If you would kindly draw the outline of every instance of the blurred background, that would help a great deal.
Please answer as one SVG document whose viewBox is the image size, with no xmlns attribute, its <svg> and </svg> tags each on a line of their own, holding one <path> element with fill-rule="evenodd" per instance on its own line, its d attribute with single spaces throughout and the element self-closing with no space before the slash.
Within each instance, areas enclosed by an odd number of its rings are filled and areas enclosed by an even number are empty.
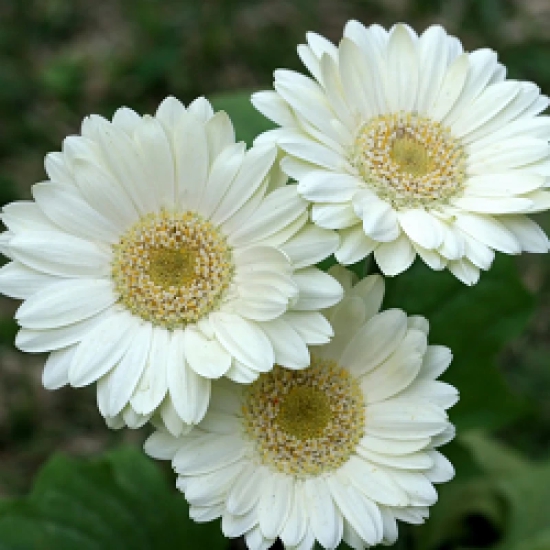
<svg viewBox="0 0 550 550">
<path fill-rule="evenodd" d="M 30 185 L 45 178 L 42 161 L 46 152 L 59 150 L 63 137 L 78 132 L 82 117 L 93 112 L 111 117 L 116 108 L 125 104 L 141 113 L 152 113 L 165 95 L 174 95 L 186 103 L 200 95 L 218 99 L 218 105 L 242 109 L 242 102 L 226 93 L 271 87 L 273 69 L 280 67 L 302 70 L 295 47 L 311 29 L 337 42 L 348 18 L 386 26 L 405 20 L 421 33 L 430 24 L 439 23 L 461 39 L 467 50 L 485 47 L 496 49 L 511 78 L 535 81 L 547 95 L 550 91 L 550 2 L 546 0 L 249 0 L 25 0 L 0 0 L 0 204 L 30 196 Z M 123 442 L 140 445 L 146 432 L 109 432 L 96 410 L 94 391 L 64 389 L 51 393 L 42 388 L 40 380 L 44 357 L 19 354 L 14 348 L 16 301 L 0 298 L 0 498 L 28 493 L 35 473 L 55 450 L 74 455 L 90 456 Z M 517 265 L 522 283 L 534 299 L 521 289 L 518 300 L 525 300 L 520 326 L 512 331 L 514 338 L 497 354 L 498 367 L 510 398 L 527 405 L 487 426 L 497 440 L 521 453 L 525 460 L 544 461 L 550 456 L 550 257 L 524 255 L 496 271 L 495 277 L 503 276 Z M 453 540 L 425 546 L 441 549 L 490 547 L 499 541 L 499 518 L 490 511 L 476 511 Z M 264 123 L 256 117 L 241 134 L 263 127 Z M 550 214 L 537 219 L 549 231 Z M 464 426 L 483 427 L 483 423 L 469 420 Z M 469 413 L 472 418 L 483 412 L 473 408 Z M 550 500 L 545 505 L 550 519 Z M 450 451 L 459 457 L 461 449 Z"/>
</svg>

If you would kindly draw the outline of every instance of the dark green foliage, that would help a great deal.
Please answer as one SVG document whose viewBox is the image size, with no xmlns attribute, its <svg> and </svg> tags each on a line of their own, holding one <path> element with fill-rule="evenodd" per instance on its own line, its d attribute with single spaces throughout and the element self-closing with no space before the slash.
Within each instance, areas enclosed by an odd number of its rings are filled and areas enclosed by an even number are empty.
<svg viewBox="0 0 550 550">
<path fill-rule="evenodd" d="M 28 497 L 4 502 L 0 508 L 0 550 L 73 550 L 77 548 L 84 550 L 168 550 L 178 548 L 205 548 L 215 550 L 227 548 L 227 542 L 222 536 L 218 525 L 209 527 L 196 524 L 189 519 L 185 499 L 170 486 L 157 465 L 145 457 L 143 453 L 131 448 L 121 448 L 96 460 L 78 460 L 56 455 L 46 464 L 37 477 L 33 490 Z"/>
</svg>

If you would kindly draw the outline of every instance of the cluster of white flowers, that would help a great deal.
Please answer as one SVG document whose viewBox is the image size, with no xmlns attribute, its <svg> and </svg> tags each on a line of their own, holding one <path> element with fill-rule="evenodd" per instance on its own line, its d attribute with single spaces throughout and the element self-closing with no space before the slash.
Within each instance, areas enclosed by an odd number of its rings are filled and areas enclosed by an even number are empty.
<svg viewBox="0 0 550 550">
<path fill-rule="evenodd" d="M 459 398 L 454 387 L 436 380 L 451 363 L 450 349 L 427 344 L 428 321 L 396 309 L 379 312 L 384 292 L 384 279 L 377 274 L 360 279 L 338 264 L 326 273 L 314 266 L 334 253 L 339 264 L 354 264 L 372 253 L 383 275 L 397 275 L 409 267 L 417 255 L 434 270 L 448 269 L 465 284 L 474 284 L 493 261 L 494 253 L 548 252 L 547 235 L 526 214 L 549 209 L 550 121 L 540 114 L 549 103 L 534 84 L 505 80 L 505 70 L 490 49 L 464 53 L 460 42 L 435 25 L 419 36 L 405 24 L 388 30 L 351 21 L 338 47 L 312 32 L 297 50 L 312 78 L 287 70 L 275 71 L 275 90 L 253 94 L 255 107 L 281 127 L 258 136 L 251 149 L 236 141 L 231 120 L 201 97 L 186 107 L 171 96 L 162 102 L 154 116 L 141 116 L 126 107 L 117 110 L 111 122 L 97 115 L 84 119 L 80 135 L 66 138 L 61 152 L 46 156 L 48 180 L 33 186 L 33 200 L 6 204 L 0 216 L 7 230 L 0 235 L 0 251 L 12 261 L 0 269 L 0 292 L 23 301 L 16 314 L 19 350 L 49 353 L 42 376 L 46 389 L 96 384 L 98 408 L 110 427 L 139 427 L 149 422 L 157 429 L 144 445 L 148 455 L 171 461 L 193 517 L 198 523 L 221 517 L 221 528 L 227 537 L 244 536 L 250 550 L 268 549 L 278 537 L 288 549 L 336 548 L 342 540 L 357 550 L 397 540 L 397 520 L 422 524 L 438 495 L 432 485 L 453 478 L 453 466 L 436 449 L 455 436 L 446 412 Z"/>
</svg>

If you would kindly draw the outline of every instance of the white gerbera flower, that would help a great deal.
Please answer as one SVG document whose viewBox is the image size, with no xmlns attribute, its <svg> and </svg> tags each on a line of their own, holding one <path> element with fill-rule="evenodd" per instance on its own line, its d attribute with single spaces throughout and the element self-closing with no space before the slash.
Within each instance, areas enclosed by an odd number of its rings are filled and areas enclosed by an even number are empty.
<svg viewBox="0 0 550 550">
<path fill-rule="evenodd" d="M 430 27 L 420 36 L 403 23 L 395 26 L 388 32 L 376 24 L 366 28 L 355 20 L 348 23 L 338 47 L 313 32 L 307 35 L 308 44 L 299 46 L 298 52 L 313 79 L 289 70 L 275 71 L 275 91 L 259 92 L 252 97 L 256 108 L 283 128 L 263 134 L 256 143 L 276 140 L 288 156 L 281 163 L 287 174 L 299 181 L 298 192 L 313 203 L 312 218 L 319 227 L 339 229 L 342 241 L 335 255 L 340 263 L 353 264 L 372 252 L 384 275 L 395 275 L 409 268 L 417 254 L 434 270 L 448 269 L 463 282 L 473 285 L 478 279 L 480 269 L 487 270 L 493 261 L 495 250 L 510 254 L 547 251 L 550 245 L 544 232 L 525 215 L 550 208 L 550 194 L 546 190 L 550 173 L 550 119 L 539 115 L 550 103 L 533 83 L 505 80 L 506 71 L 489 48 L 465 54 L 459 41 L 437 26 Z"/>
<path fill-rule="evenodd" d="M 211 379 L 225 376 L 237 382 L 249 383 L 278 363 L 300 370 L 309 364 L 308 344 L 326 342 L 333 333 L 324 316 L 316 310 L 340 300 L 342 289 L 336 280 L 311 266 L 337 249 L 338 235 L 307 224 L 307 205 L 274 164 L 277 149 L 271 146 L 255 147 L 246 152 L 244 143 L 235 143 L 233 126 L 225 112 L 213 113 L 211 105 L 201 97 L 186 108 L 173 97 L 162 102 L 155 116 L 140 116 L 128 108 L 119 109 L 110 122 L 96 115 L 83 120 L 82 135 L 65 139 L 62 152 L 47 155 L 46 167 L 50 180 L 33 186 L 34 201 L 14 202 L 3 209 L 2 219 L 8 229 L 0 238 L 3 252 L 14 261 L 0 269 L 0 290 L 6 295 L 25 300 L 15 315 L 21 328 L 15 344 L 27 352 L 51 351 L 43 375 L 44 386 L 54 389 L 68 383 L 78 388 L 96 382 L 99 410 L 112 426 L 144 424 L 156 410 L 173 434 L 202 419 L 209 403 Z"/>
<path fill-rule="evenodd" d="M 453 438 L 454 430 L 444 410 L 456 403 L 457 393 L 453 387 L 436 380 L 452 361 L 449 348 L 427 345 L 428 322 L 422 317 L 407 317 L 403 311 L 395 309 L 377 313 L 383 297 L 383 278 L 374 274 L 351 288 L 352 275 L 340 266 L 333 270 L 347 290 L 344 300 L 327 313 L 336 335 L 329 345 L 311 348 L 312 362 L 308 370 L 292 371 L 277 367 L 246 388 L 226 381 L 214 383 L 211 406 L 202 422 L 188 434 L 177 438 L 159 430 L 146 441 L 145 451 L 155 458 L 170 459 L 178 477 L 177 485 L 191 504 L 190 514 L 197 522 L 208 521 L 221 516 L 223 533 L 230 538 L 244 534 L 250 550 L 268 549 L 278 536 L 287 548 L 311 549 L 316 539 L 326 549 L 336 548 L 342 539 L 358 550 L 381 542 L 392 543 L 397 539 L 397 520 L 421 524 L 438 496 L 432 484 L 453 478 L 454 468 L 435 448 Z"/>
</svg>

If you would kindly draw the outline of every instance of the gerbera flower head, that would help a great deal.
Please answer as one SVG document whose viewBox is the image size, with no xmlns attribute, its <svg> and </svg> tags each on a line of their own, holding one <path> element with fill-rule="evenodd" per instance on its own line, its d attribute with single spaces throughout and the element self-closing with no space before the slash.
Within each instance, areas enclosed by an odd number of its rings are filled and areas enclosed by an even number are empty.
<svg viewBox="0 0 550 550">
<path fill-rule="evenodd" d="M 489 269 L 496 251 L 512 254 L 548 251 L 548 239 L 539 226 L 525 215 L 550 208 L 550 194 L 545 190 L 550 172 L 550 120 L 540 114 L 550 103 L 534 83 L 506 80 L 506 71 L 493 51 L 484 48 L 467 54 L 458 40 L 438 26 L 432 26 L 419 36 L 409 27 L 399 23 L 387 31 L 376 24 L 367 28 L 357 21 L 349 21 L 338 47 L 315 33 L 307 34 L 307 44 L 299 46 L 298 52 L 311 77 L 287 70 L 275 71 L 275 90 L 254 94 L 253 105 L 282 128 L 261 135 L 256 142 L 276 141 L 288 156 L 281 163 L 287 174 L 299 182 L 298 193 L 313 203 L 312 220 L 320 227 L 338 229 L 342 239 L 335 257 L 343 264 L 353 264 L 372 252 L 383 274 L 395 275 L 407 269 L 418 254 L 429 267 L 438 270 L 446 268 L 466 284 L 476 283 L 480 271 Z"/>
<path fill-rule="evenodd" d="M 335 549 L 342 540 L 357 550 L 380 543 L 392 544 L 398 536 L 397 520 L 422 524 L 437 496 L 433 484 L 453 478 L 453 467 L 436 448 L 453 438 L 455 432 L 445 412 L 459 397 L 454 387 L 436 380 L 452 361 L 449 348 L 427 345 L 428 323 L 423 317 L 409 317 L 399 309 L 378 312 L 384 292 L 383 278 L 375 274 L 353 286 L 353 274 L 340 266 L 331 270 L 347 291 L 342 302 L 325 312 L 335 331 L 334 339 L 325 345 L 311 347 L 311 367 L 300 371 L 277 367 L 246 387 L 223 380 L 214 382 L 211 406 L 204 419 L 188 433 L 177 438 L 159 429 L 146 441 L 145 450 L 152 457 L 171 460 L 178 477 L 177 485 L 189 501 L 191 517 L 200 522 L 222 517 L 222 530 L 227 537 L 244 536 L 250 550 L 268 549 L 278 536 L 287 548 L 311 549 L 317 540 L 326 549 Z"/>
<path fill-rule="evenodd" d="M 45 162 L 49 180 L 33 186 L 33 201 L 19 201 L 3 207 L 2 219 L 7 228 L 0 238 L 3 253 L 13 261 L 0 269 L 0 291 L 23 301 L 15 316 L 21 327 L 15 344 L 27 352 L 50 352 L 43 374 L 44 386 L 54 389 L 68 383 L 78 387 L 97 382 L 98 407 L 111 426 L 139 426 L 152 417 L 176 434 L 203 417 L 209 403 L 211 380 L 225 376 L 239 383 L 249 383 L 278 363 L 298 370 L 310 364 L 307 344 L 327 342 L 333 330 L 317 310 L 338 301 L 342 292 L 337 280 L 311 266 L 336 249 L 338 235 L 307 223 L 307 205 L 275 163 L 277 149 L 268 145 L 246 150 L 244 143 L 236 143 L 232 124 L 225 112 L 214 113 L 209 102 L 200 97 L 186 108 L 174 98 L 165 99 L 154 116 L 140 116 L 126 107 L 116 111 L 112 122 L 95 115 L 84 120 L 81 135 L 66 138 L 62 152 L 48 155 Z"/>
</svg>

